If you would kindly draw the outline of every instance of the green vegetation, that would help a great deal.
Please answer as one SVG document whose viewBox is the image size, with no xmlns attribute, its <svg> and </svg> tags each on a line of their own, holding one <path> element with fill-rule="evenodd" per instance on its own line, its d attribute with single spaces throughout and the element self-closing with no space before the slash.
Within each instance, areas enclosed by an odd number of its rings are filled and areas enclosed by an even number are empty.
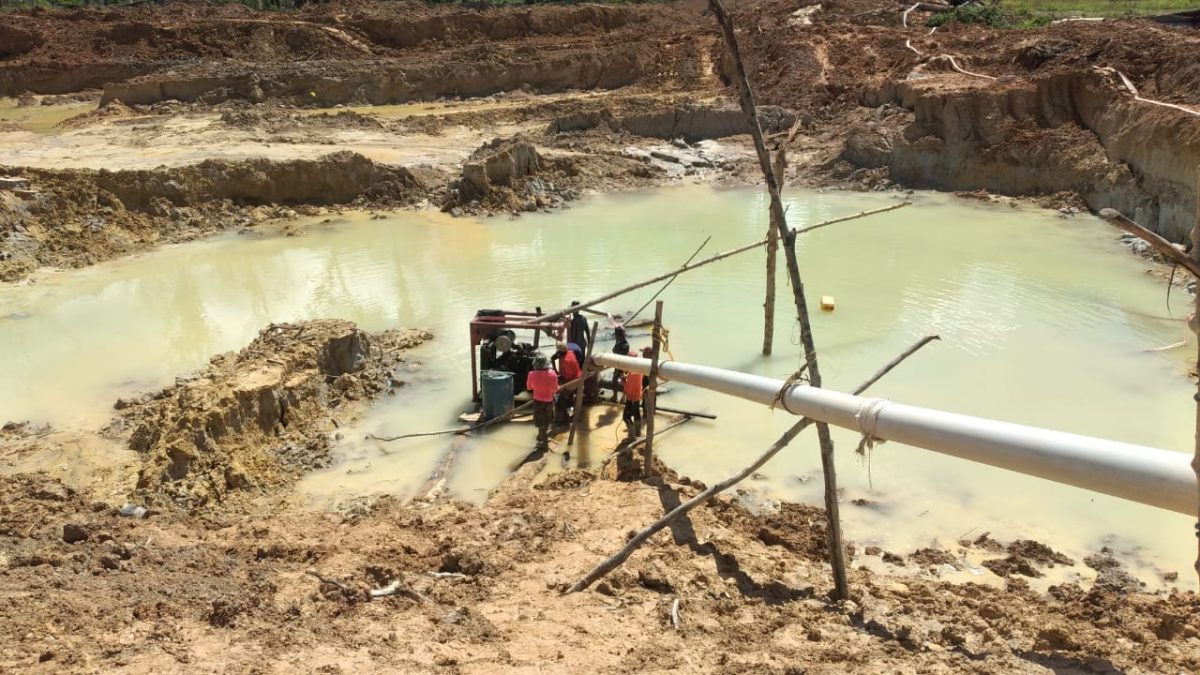
<svg viewBox="0 0 1200 675">
<path fill-rule="evenodd" d="M 1001 0 L 1002 7 L 1014 13 L 1027 13 L 1031 15 L 1044 15 L 1059 18 L 1073 16 L 1098 17 L 1141 16 L 1169 13 L 1192 9 L 1200 8 L 1200 1 L 1196 0 Z"/>
<path fill-rule="evenodd" d="M 966 24 L 982 24 L 994 28 L 1033 28 L 1046 25 L 1055 19 L 1067 17 L 1102 17 L 1141 16 L 1167 13 L 1200 7 L 1200 0 L 982 0 L 934 15 L 926 22 L 929 27 L 938 27 L 954 22 Z"/>
</svg>

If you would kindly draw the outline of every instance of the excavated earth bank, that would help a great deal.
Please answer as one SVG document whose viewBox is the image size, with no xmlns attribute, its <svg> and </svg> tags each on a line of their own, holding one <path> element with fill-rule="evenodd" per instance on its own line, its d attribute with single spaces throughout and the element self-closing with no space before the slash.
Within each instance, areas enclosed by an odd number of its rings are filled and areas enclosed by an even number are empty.
<svg viewBox="0 0 1200 675">
<path fill-rule="evenodd" d="M 665 470 L 647 483 L 624 482 L 620 465 L 541 478 L 539 463 L 522 468 L 482 506 L 383 499 L 342 514 L 306 512 L 289 503 L 289 488 L 303 472 L 325 464 L 339 425 L 398 384 L 393 371 L 403 351 L 430 336 L 415 332 L 363 333 L 344 321 L 269 326 L 250 346 L 159 392 L 119 403 L 105 434 L 133 456 L 123 491 L 29 473 L 0 477 L 0 670 L 16 672 L 306 671 L 495 672 L 1200 672 L 1200 603 L 1194 593 L 1146 594 L 1115 559 L 1102 553 L 1074 562 L 1038 542 L 979 539 L 908 554 L 854 548 L 853 603 L 829 603 L 822 512 L 790 503 L 760 514 L 723 498 L 658 537 L 591 592 L 563 597 L 559 591 L 655 515 L 696 493 L 697 484 Z M 632 6 L 432 7 L 417 3 L 335 2 L 284 14 L 186 3 L 97 10 L 8 12 L 0 26 L 0 95 L 18 96 L 23 107 L 89 99 L 106 105 L 60 125 L 61 145 L 2 121 L 0 184 L 0 281 L 22 280 L 39 266 L 81 266 L 173 241 L 331 208 L 440 208 L 454 214 L 528 211 L 555 207 L 583 193 L 683 180 L 757 182 L 759 177 L 727 84 L 730 69 L 703 1 Z M 920 10 L 901 26 L 901 6 L 875 0 L 764 0 L 733 5 L 766 132 L 789 152 L 789 181 L 873 190 L 916 186 L 990 192 L 1120 209 L 1175 240 L 1183 240 L 1195 211 L 1200 142 L 1200 33 L 1135 21 L 1005 31 L 951 23 L 930 34 Z M 940 582 L 932 571 L 968 553 L 984 554 L 1003 587 Z M 37 453 L 65 435 L 14 423 L 0 429 L 3 455 Z M 1043 595 L 1024 582 L 1056 566 L 1083 564 L 1099 572 L 1094 586 L 1056 585 Z M 448 108 L 390 118 L 369 109 L 318 112 L 312 106 L 423 102 Z M 117 515 L 124 497 L 151 509 L 145 520 Z M 1181 111 L 1137 100 L 1114 71 L 1122 72 L 1143 97 L 1183 106 Z M 859 568 L 878 555 L 896 575 Z M 168 147 L 162 168 L 138 155 Z M 368 591 L 395 583 L 397 593 L 372 600 Z M 680 626 L 672 627 L 671 606 L 679 599 Z M 489 97 L 453 105 L 438 98 Z"/>
</svg>

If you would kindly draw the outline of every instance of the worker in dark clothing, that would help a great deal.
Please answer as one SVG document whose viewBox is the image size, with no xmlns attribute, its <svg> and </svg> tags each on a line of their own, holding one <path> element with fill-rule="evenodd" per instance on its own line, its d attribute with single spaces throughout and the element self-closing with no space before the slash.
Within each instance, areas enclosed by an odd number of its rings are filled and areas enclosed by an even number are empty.
<svg viewBox="0 0 1200 675">
<path fill-rule="evenodd" d="M 533 368 L 527 375 L 526 387 L 533 392 L 533 416 L 537 431 L 537 451 L 549 451 L 549 433 L 554 416 L 554 404 L 555 396 L 559 389 L 558 376 L 551 367 L 548 359 L 540 354 L 533 359 Z"/>
<path fill-rule="evenodd" d="M 614 330 L 615 344 L 613 350 L 613 354 L 624 355 L 629 355 L 630 351 L 630 345 L 628 341 L 626 331 L 623 326 L 617 326 Z M 613 381 L 613 393 L 611 401 L 616 404 L 622 391 L 624 375 L 623 371 L 614 368 Z"/>
<path fill-rule="evenodd" d="M 586 355 L 587 346 L 591 341 L 590 329 L 586 317 L 583 316 L 579 301 L 574 301 L 570 304 L 572 308 L 577 308 L 572 315 L 568 333 L 568 341 L 579 346 Z"/>
<path fill-rule="evenodd" d="M 571 307 L 576 309 L 572 316 L 568 331 L 568 341 L 579 346 L 583 354 L 587 353 L 588 344 L 594 339 L 587 321 L 582 312 L 582 307 L 578 301 L 573 301 Z M 599 397 L 599 373 L 593 373 L 584 383 L 584 402 L 588 404 L 594 403 Z M 583 364 L 583 357 L 578 360 Z"/>
</svg>

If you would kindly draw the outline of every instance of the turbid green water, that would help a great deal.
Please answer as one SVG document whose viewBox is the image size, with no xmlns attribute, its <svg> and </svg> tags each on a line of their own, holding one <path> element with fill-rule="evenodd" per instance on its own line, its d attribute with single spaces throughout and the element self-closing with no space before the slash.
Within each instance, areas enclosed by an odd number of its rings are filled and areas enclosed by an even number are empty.
<svg viewBox="0 0 1200 675">
<path fill-rule="evenodd" d="M 116 397 L 160 386 L 205 364 L 213 353 L 242 347 L 268 322 L 321 317 L 349 318 L 369 330 L 405 325 L 432 329 L 439 338 L 419 350 L 409 386 L 380 404 L 339 445 L 335 466 L 302 481 L 299 495 L 318 507 L 375 491 L 411 495 L 448 448 L 447 438 L 418 439 L 386 445 L 360 439 L 366 431 L 382 435 L 450 427 L 469 396 L 467 321 L 478 307 L 547 308 L 590 297 L 678 265 L 708 235 L 710 254 L 761 237 L 765 230 L 765 202 L 757 192 L 688 187 L 634 195 L 592 198 L 566 211 L 512 219 L 452 220 L 430 213 L 405 213 L 374 221 L 360 215 L 317 226 L 302 237 L 226 237 L 176 247 L 80 271 L 55 274 L 34 285 L 0 288 L 0 349 L 7 356 L 0 377 L 0 420 L 33 418 L 64 426 L 95 426 L 107 419 Z M 878 384 L 871 393 L 912 404 L 1184 451 L 1191 448 L 1192 388 L 1185 376 L 1188 349 L 1146 352 L 1188 337 L 1182 322 L 1167 318 L 1164 286 L 1144 273 L 1144 265 L 1115 243 L 1115 232 L 1096 218 L 990 205 L 920 193 L 913 207 L 812 233 L 798 242 L 809 295 L 833 295 L 838 310 L 813 317 L 826 387 L 848 390 L 917 338 L 932 331 L 943 337 Z M 1159 570 L 1187 570 L 1196 549 L 1187 517 L 891 443 L 876 447 L 868 464 L 853 453 L 858 436 L 836 430 L 847 535 L 861 544 L 877 543 L 899 551 L 989 531 L 1000 540 L 1034 537 L 1076 556 L 1107 545 L 1141 562 L 1147 579 Z M 675 359 L 787 378 L 800 362 L 788 290 L 781 285 L 776 357 L 761 359 L 762 253 L 749 253 L 679 278 L 664 297 Z M 792 422 L 788 414 L 683 386 L 673 386 L 670 405 L 716 413 L 718 422 L 695 421 L 663 436 L 657 450 L 678 471 L 709 483 L 745 465 Z M 480 501 L 533 444 L 529 426 L 515 425 L 470 440 L 447 487 L 464 498 Z M 758 498 L 821 502 L 816 436 L 803 436 L 746 485 Z M 894 203 L 895 195 L 790 192 L 788 215 L 795 226 Z M 636 308 L 654 293 L 651 288 L 610 303 L 611 312 Z M 571 461 L 597 463 L 594 438 Z M 1188 300 L 1176 293 L 1170 311 L 1184 317 Z"/>
</svg>

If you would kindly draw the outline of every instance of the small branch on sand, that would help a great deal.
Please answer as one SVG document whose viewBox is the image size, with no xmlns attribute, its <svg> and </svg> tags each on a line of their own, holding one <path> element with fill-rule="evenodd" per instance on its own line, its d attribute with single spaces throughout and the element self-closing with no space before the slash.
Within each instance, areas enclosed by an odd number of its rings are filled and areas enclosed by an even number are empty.
<svg viewBox="0 0 1200 675">
<path fill-rule="evenodd" d="M 671 620 L 673 628 L 676 631 L 680 630 L 681 625 L 680 608 L 680 602 L 679 598 L 674 598 L 671 608 Z"/>
<path fill-rule="evenodd" d="M 429 575 L 438 579 L 465 579 L 470 578 L 466 575 L 461 573 L 445 572 L 429 572 Z"/>
<path fill-rule="evenodd" d="M 769 461 L 772 457 L 789 444 L 792 439 L 815 421 L 804 416 L 782 435 L 768 450 L 751 464 L 733 476 L 708 488 L 639 532 L 616 553 L 596 566 L 568 589 L 566 593 L 582 591 L 626 561 L 633 552 L 652 536 L 692 510 L 751 475 Z M 860 394 L 906 359 L 925 345 L 940 338 L 935 335 L 927 335 L 893 359 L 855 389 L 854 394 Z"/>
<path fill-rule="evenodd" d="M 334 586 L 347 593 L 356 593 L 356 591 L 348 586 L 338 581 L 324 576 L 313 570 L 306 570 L 305 574 L 316 578 L 320 583 Z"/>
<path fill-rule="evenodd" d="M 395 580 L 386 586 L 378 589 L 371 589 L 369 592 L 371 599 L 378 599 L 394 595 L 404 595 L 422 602 L 430 602 L 429 598 L 418 592 L 402 584 L 399 580 Z"/>
</svg>

